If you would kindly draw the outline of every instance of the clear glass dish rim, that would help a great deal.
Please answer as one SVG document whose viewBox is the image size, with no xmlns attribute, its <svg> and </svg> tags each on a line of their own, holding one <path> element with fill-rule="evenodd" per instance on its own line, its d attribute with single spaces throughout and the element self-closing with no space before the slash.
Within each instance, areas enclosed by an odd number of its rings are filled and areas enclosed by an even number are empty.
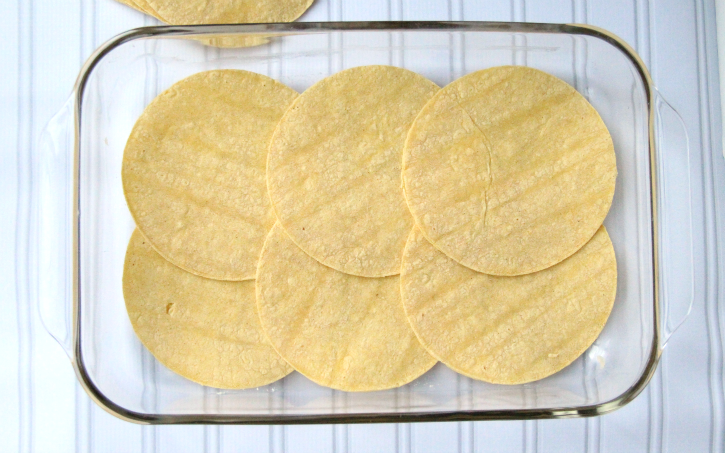
<svg viewBox="0 0 725 453">
<path fill-rule="evenodd" d="M 99 47 L 86 61 L 79 74 L 72 94 L 74 118 L 73 177 L 73 222 L 72 291 L 73 295 L 72 340 L 72 364 L 81 385 L 92 400 L 109 413 L 123 420 L 143 424 L 302 424 L 395 423 L 449 421 L 514 420 L 589 417 L 608 413 L 627 405 L 645 388 L 655 371 L 662 352 L 660 323 L 659 254 L 656 165 L 654 86 L 646 66 L 634 50 L 623 40 L 609 31 L 591 25 L 476 21 L 361 21 L 357 22 L 313 22 L 171 26 L 152 26 L 133 29 L 116 36 Z M 649 164 L 651 214 L 653 275 L 653 338 L 647 363 L 642 373 L 635 383 L 618 397 L 596 405 L 536 409 L 447 411 L 441 412 L 426 411 L 402 413 L 395 412 L 348 414 L 331 413 L 310 415 L 290 415 L 284 414 L 262 415 L 204 414 L 150 414 L 133 411 L 118 405 L 103 394 L 90 377 L 83 358 L 81 341 L 80 270 L 80 147 L 82 108 L 85 90 L 92 71 L 105 56 L 121 45 L 139 39 L 210 37 L 233 34 L 266 35 L 310 34 L 349 31 L 462 31 L 581 35 L 603 40 L 624 54 L 632 63 L 644 86 L 648 112 Z"/>
</svg>

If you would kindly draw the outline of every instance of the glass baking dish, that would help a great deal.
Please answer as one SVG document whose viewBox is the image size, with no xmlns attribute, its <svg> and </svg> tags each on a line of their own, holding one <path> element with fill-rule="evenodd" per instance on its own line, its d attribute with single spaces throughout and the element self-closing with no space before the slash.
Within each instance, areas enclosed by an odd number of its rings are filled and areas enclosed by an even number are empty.
<svg viewBox="0 0 725 453">
<path fill-rule="evenodd" d="M 101 46 L 84 65 L 68 104 L 50 121 L 41 139 L 40 246 L 39 306 L 45 326 L 69 355 L 81 385 L 100 406 L 122 419 L 143 423 L 327 423 L 546 418 L 590 416 L 606 413 L 625 405 L 643 390 L 653 373 L 668 338 L 690 312 L 693 280 L 689 175 L 689 153 L 686 131 L 680 117 L 658 94 L 642 61 L 626 43 L 608 32 L 591 26 L 484 22 L 353 22 L 151 27 L 128 31 Z M 610 319 L 596 342 L 573 364 L 549 378 L 521 386 L 494 385 L 466 378 L 439 364 L 416 381 L 397 390 L 350 394 L 320 387 L 296 372 L 273 384 L 251 390 L 219 390 L 192 383 L 161 366 L 136 338 L 126 314 L 121 286 L 125 250 L 134 224 L 125 203 L 121 181 L 121 158 L 130 130 L 147 103 L 171 84 L 198 71 L 236 67 L 268 75 L 301 92 L 320 79 L 343 69 L 368 64 L 394 65 L 416 71 L 442 86 L 467 73 L 497 65 L 528 65 L 551 73 L 570 83 L 596 107 L 613 136 L 619 172 L 613 204 L 605 223 L 613 241 L 618 261 L 618 292 Z M 242 34 L 265 44 L 243 48 L 205 47 L 194 38 L 230 39 Z"/>
</svg>

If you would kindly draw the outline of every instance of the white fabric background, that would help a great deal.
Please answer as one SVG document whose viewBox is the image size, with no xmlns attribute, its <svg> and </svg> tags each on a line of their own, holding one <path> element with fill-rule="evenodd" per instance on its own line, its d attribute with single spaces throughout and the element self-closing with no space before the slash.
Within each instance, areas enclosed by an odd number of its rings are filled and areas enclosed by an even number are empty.
<svg viewBox="0 0 725 453">
<path fill-rule="evenodd" d="M 723 396 L 723 346 L 725 331 L 725 164 L 723 158 L 714 0 L 318 0 L 301 20 L 482 20 L 591 23 L 615 32 L 636 48 L 650 69 L 657 87 L 685 119 L 693 152 L 693 233 L 696 261 L 695 304 L 690 318 L 670 341 L 657 373 L 646 390 L 625 408 L 600 418 L 569 420 L 381 425 L 266 427 L 140 426 L 120 421 L 95 406 L 77 384 L 73 371 L 62 351 L 44 331 L 37 310 L 37 247 L 34 238 L 39 213 L 32 201 L 38 188 L 36 143 L 42 127 L 66 100 L 82 62 L 97 46 L 120 31 L 156 22 L 111 0 L 0 0 L 0 451 L 5 452 L 320 452 L 546 452 L 725 451 L 725 402 Z"/>
</svg>

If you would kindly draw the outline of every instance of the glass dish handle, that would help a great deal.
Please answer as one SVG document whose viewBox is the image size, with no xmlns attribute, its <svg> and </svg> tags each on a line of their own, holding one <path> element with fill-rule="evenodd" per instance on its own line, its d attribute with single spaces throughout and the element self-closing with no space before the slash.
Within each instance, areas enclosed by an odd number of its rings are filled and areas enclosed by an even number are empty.
<svg viewBox="0 0 725 453">
<path fill-rule="evenodd" d="M 72 355 L 72 300 L 73 296 L 72 283 L 72 251 L 73 167 L 75 134 L 74 129 L 74 105 L 72 96 L 45 127 L 41 134 L 39 142 L 40 172 L 39 209 L 39 261 L 38 296 L 39 312 L 43 325 L 48 333 L 59 343 L 70 359 Z"/>
<path fill-rule="evenodd" d="M 685 322 L 691 311 L 694 299 L 694 262 L 693 258 L 690 144 L 686 126 L 681 116 L 664 98 L 660 93 L 655 93 L 655 133 L 658 159 L 657 178 L 659 187 L 657 200 L 660 244 L 660 310 L 662 322 L 661 349 L 665 347 L 674 332 Z"/>
</svg>

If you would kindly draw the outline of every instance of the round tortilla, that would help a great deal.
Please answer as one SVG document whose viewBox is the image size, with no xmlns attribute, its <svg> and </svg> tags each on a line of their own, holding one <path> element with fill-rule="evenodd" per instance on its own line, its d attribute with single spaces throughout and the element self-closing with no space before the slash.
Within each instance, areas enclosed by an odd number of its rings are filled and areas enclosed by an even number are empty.
<svg viewBox="0 0 725 453">
<path fill-rule="evenodd" d="M 499 384 L 520 384 L 541 379 L 559 371 L 571 363 L 591 345 L 604 327 L 613 306 L 617 283 L 617 271 L 614 250 L 606 229 L 602 226 L 589 242 L 572 256 L 552 267 L 532 274 L 510 277 L 493 276 L 477 272 L 459 264 L 435 248 L 415 227 L 406 246 L 401 277 L 402 296 L 407 317 L 422 344 L 438 359 L 452 369 L 471 378 Z"/>
<path fill-rule="evenodd" d="M 538 70 L 524 67 L 505 66 L 479 71 L 458 79 L 441 90 L 423 109 L 410 130 L 405 147 L 403 166 L 406 200 L 416 223 L 426 237 L 440 250 L 461 264 L 483 273 L 508 276 L 526 274 L 548 268 L 576 252 L 592 237 L 602 223 L 612 203 L 617 173 L 615 154 L 610 134 L 595 109 L 573 88 L 561 80 Z"/>
<path fill-rule="evenodd" d="M 260 259 L 257 277 L 257 304 L 263 328 L 277 351 L 298 371 L 318 384 L 340 390 L 351 391 L 367 391 L 389 389 L 409 383 L 430 369 L 436 362 L 420 344 L 405 317 L 400 296 L 400 280 L 398 276 L 379 278 L 366 278 L 343 273 L 322 265 L 298 248 L 277 222 L 267 239 Z"/>
<path fill-rule="evenodd" d="M 234 389 L 259 387 L 278 380 L 291 372 L 292 368 L 277 354 L 262 330 L 256 310 L 254 281 L 232 282 L 211 280 L 191 274 L 171 264 L 157 253 L 139 231 L 135 230 L 130 240 L 126 256 L 123 279 L 123 292 L 130 321 L 139 339 L 163 365 L 184 377 L 200 384 L 213 387 Z"/>
<path fill-rule="evenodd" d="M 381 277 L 399 274 L 403 248 L 413 222 L 405 202 L 401 180 L 401 160 L 406 134 L 416 115 L 438 89 L 434 83 L 411 71 L 389 66 L 363 66 L 346 70 L 324 79 L 307 90 L 294 102 L 277 127 L 270 145 L 267 170 L 268 188 L 278 220 L 297 245 L 320 262 L 342 272 L 365 277 Z"/>
<path fill-rule="evenodd" d="M 192 38 L 206 45 L 221 48 L 233 48 L 257 46 L 269 42 L 269 37 L 260 35 L 214 35 L 213 37 L 207 38 Z M 116 0 L 119 2 L 155 18 L 166 23 L 165 19 L 161 18 L 158 13 L 151 8 L 145 0 Z"/>
<path fill-rule="evenodd" d="M 158 18 L 155 12 L 150 9 L 145 3 L 144 0 L 117 0 L 118 2 L 135 9 L 148 15 Z"/>
<path fill-rule="evenodd" d="M 218 0 L 214 1 L 202 0 L 140 0 L 151 10 L 155 12 L 158 18 L 173 25 L 212 24 L 245 23 L 260 23 L 291 22 L 300 17 L 312 4 L 314 0 L 263 0 L 259 1 L 243 0 Z"/>
<path fill-rule="evenodd" d="M 187 271 L 209 278 L 236 281 L 254 278 L 257 260 L 266 236 L 275 221 L 266 188 L 265 169 L 268 144 L 277 123 L 297 95 L 295 91 L 265 76 L 241 70 L 220 70 L 198 73 L 175 84 L 151 102 L 133 128 L 124 152 L 122 172 L 124 191 L 129 208 L 138 227 L 158 252 L 168 260 Z"/>
</svg>

